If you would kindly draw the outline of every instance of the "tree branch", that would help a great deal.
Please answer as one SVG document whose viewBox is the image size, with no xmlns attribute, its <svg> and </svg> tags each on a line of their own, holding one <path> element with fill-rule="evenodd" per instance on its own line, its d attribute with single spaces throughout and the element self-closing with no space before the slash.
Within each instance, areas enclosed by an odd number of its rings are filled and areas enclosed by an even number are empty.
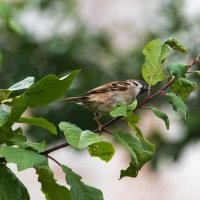
<svg viewBox="0 0 200 200">
<path fill-rule="evenodd" d="M 62 144 L 61 144 L 46 150 L 40 153 L 42 155 L 47 155 L 52 152 L 60 149 L 66 147 L 70 145 L 66 142 Z"/>
<path fill-rule="evenodd" d="M 165 84 L 162 88 L 152 95 L 150 95 L 150 88 L 147 96 L 143 101 L 139 103 L 137 107 L 133 110 L 133 112 L 138 109 L 142 107 L 142 106 L 150 101 L 163 93 L 177 78 L 175 77 L 173 78 Z M 45 155 L 47 157 L 51 159 L 59 165 L 60 165 L 60 163 L 50 156 L 48 154 L 52 152 L 68 146 L 70 145 L 66 142 L 65 143 L 58 145 L 54 147 L 48 149 L 40 153 L 41 155 Z M 109 127 L 110 126 L 118 121 L 124 117 L 120 116 L 109 121 L 103 125 L 103 128 Z M 195 60 L 194 60 L 190 63 L 188 63 L 188 65 L 187 69 L 189 69 L 195 64 L 200 62 L 200 53 Z M 0 157 L 0 162 L 4 162 L 6 161 L 4 157 Z M 99 132 L 99 129 L 96 129 L 92 131 L 96 133 Z"/>
</svg>

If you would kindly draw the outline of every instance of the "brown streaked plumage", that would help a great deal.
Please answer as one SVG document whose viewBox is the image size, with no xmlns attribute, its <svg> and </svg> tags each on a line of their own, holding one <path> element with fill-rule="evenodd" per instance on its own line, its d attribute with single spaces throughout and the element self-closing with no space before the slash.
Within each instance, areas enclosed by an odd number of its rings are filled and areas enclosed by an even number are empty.
<svg viewBox="0 0 200 200">
<path fill-rule="evenodd" d="M 100 115 L 108 113 L 121 102 L 122 103 L 128 104 L 132 103 L 134 99 L 136 99 L 138 95 L 139 95 L 145 91 L 148 90 L 148 85 L 147 85 L 142 81 L 138 80 L 134 80 L 130 79 L 132 80 L 121 81 L 117 81 L 105 84 L 91 90 L 79 97 L 70 97 L 63 100 L 65 102 L 74 102 L 85 107 L 93 112 L 95 116 L 95 119 L 101 131 L 102 127 L 102 126 L 99 120 Z"/>
</svg>

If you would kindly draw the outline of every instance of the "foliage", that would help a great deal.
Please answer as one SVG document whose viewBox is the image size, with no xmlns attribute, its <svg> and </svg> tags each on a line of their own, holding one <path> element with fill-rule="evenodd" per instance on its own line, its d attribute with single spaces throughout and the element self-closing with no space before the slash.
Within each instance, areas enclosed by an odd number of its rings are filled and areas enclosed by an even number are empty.
<svg viewBox="0 0 200 200">
<path fill-rule="evenodd" d="M 62 78 L 52 75 L 48 75 L 35 83 L 33 77 L 29 77 L 13 85 L 7 89 L 1 89 L 0 126 L 0 150 L 1 160 L 0 171 L 1 175 L 0 178 L 1 188 L 0 195 L 8 199 L 15 199 L 11 194 L 15 193 L 17 199 L 30 199 L 25 187 L 6 166 L 7 162 L 16 164 L 19 172 L 28 168 L 35 168 L 38 175 L 38 180 L 41 184 L 41 189 L 47 199 L 68 199 L 72 200 L 91 199 L 103 200 L 103 195 L 101 191 L 85 184 L 81 181 L 81 177 L 73 172 L 69 167 L 61 165 L 57 160 L 47 155 L 51 152 L 62 147 L 58 146 L 46 151 L 44 150 L 45 143 L 38 143 L 29 141 L 24 134 L 23 130 L 20 128 L 13 130 L 13 125 L 19 122 L 47 129 L 52 134 L 57 134 L 57 126 L 51 122 L 43 118 L 37 117 L 26 118 L 21 115 L 30 107 L 35 107 L 46 106 L 59 99 L 65 94 L 72 83 L 73 79 L 79 74 L 80 70 L 77 70 Z M 188 70 L 192 68 L 194 64 L 200 62 L 199 57 L 190 64 L 171 64 L 167 66 L 169 74 L 165 74 L 164 66 L 164 62 L 169 54 L 169 47 L 175 50 L 186 54 L 189 51 L 176 39 L 171 39 L 164 43 L 158 39 L 148 43 L 144 48 L 145 62 L 142 66 L 142 74 L 144 79 L 149 85 L 149 89 L 148 94 L 144 100 L 139 103 L 135 100 L 131 105 L 120 104 L 109 113 L 116 121 L 123 117 L 135 134 L 135 136 L 131 133 L 120 130 L 115 130 L 111 135 L 131 154 L 131 161 L 129 166 L 125 170 L 121 170 L 120 178 L 127 176 L 136 177 L 141 167 L 155 156 L 155 146 L 146 139 L 144 137 L 137 124 L 140 119 L 136 114 L 136 110 L 141 108 L 150 101 L 161 95 L 170 103 L 175 111 L 180 111 L 186 120 L 189 116 L 187 107 L 183 100 L 187 98 L 192 91 L 196 89 L 197 85 L 186 77 Z M 107 162 L 111 160 L 115 152 L 114 146 L 105 140 L 103 135 L 98 135 L 96 130 L 83 130 L 79 127 L 69 122 L 59 122 L 59 128 L 64 134 L 66 140 L 66 144 L 80 150 L 87 148 L 91 156 L 98 157 L 102 160 Z M 64 186 L 58 185 L 48 164 L 48 159 L 52 159 L 62 168 L 63 172 L 66 176 L 66 181 L 70 188 L 69 190 Z M 163 119 L 168 130 L 170 125 L 168 117 L 165 113 L 153 107 L 148 107 L 156 116 Z M 150 88 L 159 82 L 163 82 L 163 86 L 156 92 L 152 94 Z M 4 107 L 6 105 L 10 107 L 10 111 Z M 8 188 L 8 184 L 13 186 L 13 188 Z M 14 91 L 18 91 L 17 95 Z M 109 123 L 111 125 L 113 121 Z"/>
</svg>

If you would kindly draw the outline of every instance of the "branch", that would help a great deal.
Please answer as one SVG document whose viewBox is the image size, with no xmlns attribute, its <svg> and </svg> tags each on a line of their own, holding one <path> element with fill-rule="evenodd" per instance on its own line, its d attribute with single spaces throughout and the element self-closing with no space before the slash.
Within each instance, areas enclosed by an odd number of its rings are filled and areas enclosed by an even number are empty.
<svg viewBox="0 0 200 200">
<path fill-rule="evenodd" d="M 64 143 L 51 148 L 40 153 L 41 155 L 45 155 L 45 156 L 52 152 L 60 149 L 66 147 L 70 145 L 66 142 Z"/>
<path fill-rule="evenodd" d="M 142 106 L 150 101 L 156 97 L 162 94 L 164 90 L 165 91 L 177 78 L 175 77 L 173 78 L 165 84 L 162 88 L 152 95 L 150 95 L 150 88 L 151 90 L 150 86 L 149 89 L 147 97 L 139 104 L 138 105 L 133 111 L 133 112 L 138 109 L 142 107 Z M 49 149 L 39 154 L 45 155 L 49 155 L 48 154 L 54 151 L 68 146 L 69 144 L 66 142 L 64 143 Z M 104 124 L 102 128 L 105 128 L 110 126 L 118 121 L 124 117 L 122 115 L 111 120 Z M 196 59 L 192 61 L 192 62 L 188 64 L 188 69 L 190 69 L 195 64 L 200 62 L 200 54 L 199 54 Z M 99 132 L 99 129 L 96 129 L 92 131 L 94 132 L 97 133 Z"/>
<path fill-rule="evenodd" d="M 145 104 L 153 99 L 157 96 L 158 96 L 172 84 L 176 79 L 177 78 L 174 78 L 171 80 L 166 84 L 157 92 L 154 94 L 150 96 L 148 96 L 139 104 L 138 105 L 133 111 L 134 111 L 140 108 Z M 44 155 L 48 155 L 50 153 L 54 151 L 68 146 L 69 144 L 66 142 L 64 143 L 49 149 L 45 151 L 40 153 L 40 154 Z M 111 125 L 115 123 L 124 117 L 122 116 L 118 116 L 120 117 L 117 117 L 109 121 L 103 125 L 103 128 L 109 127 Z M 99 129 L 95 129 L 94 131 L 93 129 L 93 132 L 98 133 L 99 131 Z"/>
<path fill-rule="evenodd" d="M 133 112 L 138 109 L 140 108 L 147 103 L 158 96 L 160 96 L 166 89 L 170 87 L 170 86 L 177 78 L 175 77 L 173 78 L 165 84 L 162 88 L 152 95 L 150 95 L 150 86 L 149 89 L 148 94 L 146 98 L 141 102 L 138 105 L 133 111 Z M 48 154 L 52 152 L 63 148 L 69 146 L 69 145 L 66 141 L 65 143 L 58 145 L 54 147 L 48 149 L 40 153 L 41 155 L 45 155 L 47 157 L 51 159 L 59 165 L 60 165 L 60 163 L 50 156 Z M 103 125 L 103 128 L 109 127 L 110 126 L 118 121 L 123 118 L 123 116 L 119 116 L 109 121 Z M 200 62 L 200 53 L 195 60 L 194 60 L 190 63 L 188 63 L 188 69 L 189 69 L 194 65 Z M 6 161 L 4 157 L 0 157 L 0 162 L 4 162 Z M 99 129 L 96 129 L 92 131 L 96 133 L 99 132 Z"/>
</svg>

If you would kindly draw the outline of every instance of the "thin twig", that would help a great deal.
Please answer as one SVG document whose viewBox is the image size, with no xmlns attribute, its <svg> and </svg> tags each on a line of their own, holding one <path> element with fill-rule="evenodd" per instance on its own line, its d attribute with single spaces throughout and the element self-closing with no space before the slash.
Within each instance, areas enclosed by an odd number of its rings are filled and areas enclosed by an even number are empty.
<svg viewBox="0 0 200 200">
<path fill-rule="evenodd" d="M 47 155 L 52 152 L 60 149 L 66 147 L 70 145 L 66 142 L 62 144 L 61 144 L 46 150 L 40 153 L 42 155 Z"/>
<path fill-rule="evenodd" d="M 52 157 L 48 155 L 46 157 L 52 160 L 61 167 L 61 165 L 57 160 Z"/>
</svg>

